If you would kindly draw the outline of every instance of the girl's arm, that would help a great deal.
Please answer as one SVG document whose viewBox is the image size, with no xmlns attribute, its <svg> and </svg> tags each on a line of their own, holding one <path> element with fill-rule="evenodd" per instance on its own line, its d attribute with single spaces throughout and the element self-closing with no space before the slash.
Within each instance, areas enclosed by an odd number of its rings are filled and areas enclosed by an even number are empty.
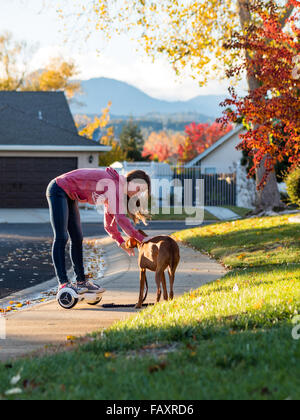
<svg viewBox="0 0 300 420">
<path fill-rule="evenodd" d="M 116 222 L 127 236 L 131 239 L 131 237 L 135 239 L 139 242 L 144 242 L 145 238 L 141 233 L 134 228 L 131 222 L 126 215 L 119 214 L 115 216 L 115 218 Z"/>
<path fill-rule="evenodd" d="M 121 246 L 125 241 L 120 233 L 116 222 L 115 217 L 106 211 L 104 213 L 104 226 L 105 230 L 113 240 L 114 240 Z"/>
<path fill-rule="evenodd" d="M 118 229 L 118 224 L 125 234 L 129 237 L 135 238 L 137 241 L 142 242 L 145 240 L 144 236 L 133 227 L 129 219 L 124 215 L 118 214 L 114 216 L 109 213 L 110 212 L 105 211 L 104 216 L 104 227 L 107 233 L 121 246 L 125 243 L 125 241 L 122 236 Z"/>
</svg>

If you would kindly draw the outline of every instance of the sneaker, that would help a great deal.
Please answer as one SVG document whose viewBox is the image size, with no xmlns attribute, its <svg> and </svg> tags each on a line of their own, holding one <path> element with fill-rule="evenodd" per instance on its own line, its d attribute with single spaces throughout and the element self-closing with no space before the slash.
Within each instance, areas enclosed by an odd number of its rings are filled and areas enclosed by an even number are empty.
<svg viewBox="0 0 300 420">
<path fill-rule="evenodd" d="M 88 288 L 83 285 L 84 284 L 80 284 L 74 285 L 76 284 L 70 282 L 59 286 L 59 291 L 64 288 L 69 288 L 73 290 L 79 295 L 83 294 L 88 292 Z"/>
<path fill-rule="evenodd" d="M 87 289 L 87 292 L 92 292 L 98 294 L 104 293 L 107 290 L 96 285 L 90 281 L 86 281 L 82 283 L 77 283 L 77 286 L 79 286 Z"/>
</svg>

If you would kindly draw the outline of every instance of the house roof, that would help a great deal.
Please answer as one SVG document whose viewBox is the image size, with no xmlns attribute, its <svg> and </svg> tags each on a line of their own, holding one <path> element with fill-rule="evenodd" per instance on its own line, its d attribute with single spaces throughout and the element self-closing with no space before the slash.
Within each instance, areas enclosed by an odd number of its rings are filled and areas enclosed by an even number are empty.
<svg viewBox="0 0 300 420">
<path fill-rule="evenodd" d="M 71 150 L 80 148 L 83 149 L 99 151 L 108 151 L 112 148 L 102 146 L 95 142 L 79 135 L 75 132 L 71 130 L 57 126 L 43 119 L 38 119 L 38 114 L 34 115 L 30 113 L 25 112 L 8 105 L 0 107 L 0 149 L 5 150 L 25 150 L 29 148 L 36 150 L 43 150 L 48 147 L 48 148 L 60 150 L 64 147 Z"/>
<path fill-rule="evenodd" d="M 77 131 L 74 120 L 64 93 L 62 92 L 27 92 L 5 91 L 0 91 L 0 108 L 7 105 L 19 110 L 25 112 L 33 118 L 40 117 L 49 122 L 59 127 L 67 129 L 77 134 Z"/>
<path fill-rule="evenodd" d="M 238 134 L 242 131 L 244 130 L 244 126 L 239 125 L 238 126 L 224 136 L 215 143 L 201 154 L 191 161 L 185 165 L 186 168 L 190 168 L 196 166 L 205 158 L 212 153 L 218 148 L 228 141 L 234 136 Z"/>
</svg>

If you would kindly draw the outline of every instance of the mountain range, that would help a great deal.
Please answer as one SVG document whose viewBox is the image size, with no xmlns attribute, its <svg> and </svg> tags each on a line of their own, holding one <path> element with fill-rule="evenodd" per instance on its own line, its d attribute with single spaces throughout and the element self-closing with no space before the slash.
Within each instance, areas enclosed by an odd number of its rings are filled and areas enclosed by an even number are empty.
<svg viewBox="0 0 300 420">
<path fill-rule="evenodd" d="M 129 116 L 138 117 L 150 114 L 163 114 L 196 113 L 208 120 L 212 120 L 222 115 L 222 108 L 218 105 L 225 100 L 226 96 L 218 95 L 199 96 L 187 101 L 169 101 L 157 99 L 150 96 L 139 89 L 127 83 L 113 79 L 105 78 L 96 78 L 81 82 L 82 90 L 82 94 L 76 96 L 71 104 L 71 109 L 74 114 L 99 114 L 102 109 L 106 107 L 109 101 L 112 101 L 111 114 L 117 116 Z"/>
</svg>

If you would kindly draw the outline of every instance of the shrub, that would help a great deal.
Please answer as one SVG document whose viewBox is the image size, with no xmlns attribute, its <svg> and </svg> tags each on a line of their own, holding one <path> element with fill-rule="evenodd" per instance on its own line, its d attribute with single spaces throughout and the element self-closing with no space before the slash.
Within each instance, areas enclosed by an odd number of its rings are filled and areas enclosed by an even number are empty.
<svg viewBox="0 0 300 420">
<path fill-rule="evenodd" d="M 287 190 L 290 200 L 293 204 L 295 204 L 300 207 L 300 167 L 297 168 L 297 169 L 290 173 L 287 177 L 285 181 L 287 186 Z"/>
</svg>

